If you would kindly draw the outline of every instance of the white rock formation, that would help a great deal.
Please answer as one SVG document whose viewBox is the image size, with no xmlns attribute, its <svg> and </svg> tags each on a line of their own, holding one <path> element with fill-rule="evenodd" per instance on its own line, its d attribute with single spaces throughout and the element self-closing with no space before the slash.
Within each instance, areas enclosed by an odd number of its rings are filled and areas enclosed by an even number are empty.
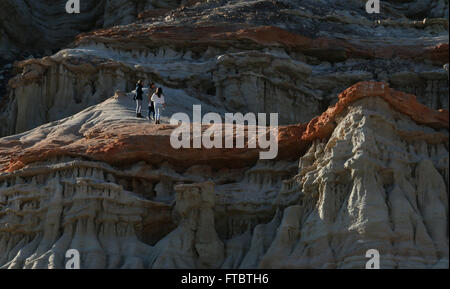
<svg viewBox="0 0 450 289">
<path fill-rule="evenodd" d="M 337 117 L 337 126 L 329 139 L 315 142 L 301 159 L 297 171 L 295 163 L 266 161 L 247 168 L 226 171 L 196 166 L 180 171 L 168 164 L 150 165 L 143 162 L 128 166 L 111 166 L 104 163 L 64 157 L 35 163 L 15 172 L 0 174 L 0 268 L 63 268 L 66 260 L 64 256 L 67 249 L 79 249 L 83 268 L 365 268 L 367 250 L 376 248 L 381 254 L 381 268 L 448 268 L 448 161 L 448 130 L 437 130 L 416 124 L 408 117 L 395 111 L 379 97 L 357 100 Z M 108 114 L 96 113 L 98 122 Z"/>
<path fill-rule="evenodd" d="M 180 220 L 177 228 L 157 244 L 155 248 L 154 261 L 151 268 L 179 268 L 183 269 L 196 268 L 206 269 L 219 268 L 223 261 L 224 257 L 224 245 L 217 235 L 214 223 L 214 210 L 215 202 L 214 183 L 210 182 L 191 185 L 178 185 L 175 189 L 177 192 L 176 197 L 175 212 Z"/>
<path fill-rule="evenodd" d="M 123 92 L 110 99 L 116 90 L 131 92 L 138 78 L 164 87 L 167 103 L 163 121 L 176 112 L 192 114 L 192 104 L 201 104 L 204 112 L 279 112 L 280 124 L 307 122 L 324 111 L 342 90 L 361 80 L 383 80 L 392 87 L 418 96 L 418 101 L 434 109 L 448 108 L 448 53 L 448 1 L 382 1 L 386 11 L 376 22 L 360 7 L 364 1 L 306 0 L 299 1 L 229 0 L 188 1 L 134 0 L 83 1 L 81 15 L 65 15 L 64 1 L 1 0 L 0 5 L 0 95 L 0 155 L 0 164 L 9 163 L 9 172 L 0 173 L 0 268 L 65 268 L 67 249 L 77 249 L 81 255 L 81 268 L 365 268 L 367 251 L 374 248 L 380 252 L 381 268 L 449 268 L 448 200 L 449 196 L 449 130 L 419 125 L 390 106 L 381 98 L 373 97 L 356 100 L 335 118 L 336 126 L 330 138 L 314 141 L 304 155 L 292 155 L 290 160 L 258 161 L 233 168 L 227 166 L 225 152 L 219 165 L 208 159 L 183 167 L 182 161 L 155 148 L 170 132 L 170 126 L 150 126 L 147 120 L 134 118 L 135 102 Z M 121 145 L 135 150 L 122 153 L 122 163 L 92 156 L 108 150 L 110 158 Z M 204 152 L 188 152 L 183 157 L 194 159 Z M 26 59 L 30 53 L 38 57 L 8 65 L 15 59 Z M 140 131 L 138 136 L 125 130 L 132 125 Z M 142 151 L 151 145 L 161 156 Z M 77 33 L 108 27 L 76 38 Z M 9 160 L 4 151 L 15 153 Z M 168 11 L 185 3 L 189 6 Z M 138 12 L 150 12 L 138 18 Z M 144 97 L 144 114 L 148 102 Z"/>
<path fill-rule="evenodd" d="M 338 120 L 338 125 L 328 141 L 315 143 L 306 155 L 301 158 L 299 174 L 286 184 L 284 192 L 280 192 L 279 202 L 287 206 L 282 224 L 278 231 L 276 240 L 261 263 L 261 267 L 292 267 L 361 268 L 367 250 L 376 249 L 381 253 L 381 268 L 448 268 L 448 131 L 437 131 L 414 124 L 406 117 L 391 110 L 385 102 L 377 98 L 368 98 L 354 103 Z M 280 247 L 286 246 L 284 254 L 280 256 Z"/>
<path fill-rule="evenodd" d="M 377 80 L 388 82 L 393 88 L 417 95 L 420 102 L 434 109 L 448 109 L 448 71 L 431 60 L 436 58 L 445 62 L 445 47 L 435 53 L 431 48 L 448 42 L 448 20 L 439 18 L 415 21 L 397 17 L 408 13 L 410 4 L 416 3 L 417 15 L 440 15 L 442 11 L 437 7 L 449 7 L 445 1 L 433 1 L 434 8 L 424 7 L 422 1 L 385 3 L 397 20 L 382 19 L 377 26 L 355 2 L 313 1 L 197 1 L 203 3 L 171 11 L 167 16 L 145 19 L 128 25 L 140 10 L 177 7 L 175 1 L 117 1 L 107 0 L 88 10 L 93 14 L 83 14 L 68 26 L 78 27 L 78 19 L 91 23 L 87 18 L 104 13 L 104 25 L 123 24 L 106 31 L 119 35 L 88 38 L 77 42 L 49 57 L 16 64 L 15 73 L 4 101 L 0 106 L 0 136 L 19 133 L 49 122 L 70 116 L 94 104 L 98 104 L 114 93 L 115 89 L 130 91 L 138 78 L 180 91 L 203 102 L 231 112 L 278 112 L 281 124 L 306 122 L 326 109 L 335 99 L 336 94 L 358 81 Z M 265 41 L 263 36 L 253 42 L 246 38 L 237 40 L 197 42 L 202 33 L 191 27 L 211 27 L 220 35 L 223 29 L 232 26 L 276 27 L 325 43 L 324 48 L 299 49 L 309 42 L 303 39 L 299 47 L 290 47 L 301 40 L 286 38 L 286 45 L 268 43 L 256 44 Z M 38 37 L 43 33 L 48 36 L 60 37 L 69 35 L 73 41 L 74 33 L 67 33 L 63 24 L 56 33 L 48 33 L 46 24 L 37 27 L 44 31 L 33 33 Z M 171 35 L 172 31 L 180 27 L 187 27 L 187 32 Z M 151 40 L 158 30 L 168 28 L 166 32 Z M 424 47 L 431 47 L 429 51 L 416 55 Z M 339 48 L 333 48 L 342 40 L 347 41 Z M 22 6 L 31 1 L 21 0 Z M 37 13 L 46 13 L 36 7 Z M 121 31 L 131 37 L 124 38 Z M 44 1 L 43 8 L 51 2 Z M 347 52 L 341 47 L 350 47 Z M 48 10 L 54 12 L 55 7 Z"/>
</svg>

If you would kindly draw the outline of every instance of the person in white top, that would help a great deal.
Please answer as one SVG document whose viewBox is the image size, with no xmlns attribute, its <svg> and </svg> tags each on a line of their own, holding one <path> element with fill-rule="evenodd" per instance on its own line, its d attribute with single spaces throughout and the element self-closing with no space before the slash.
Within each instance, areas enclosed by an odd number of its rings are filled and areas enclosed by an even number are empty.
<svg viewBox="0 0 450 289">
<path fill-rule="evenodd" d="M 152 95 L 151 100 L 153 102 L 155 111 L 155 122 L 156 124 L 160 124 L 161 111 L 164 107 L 165 109 L 165 101 L 163 93 L 162 88 L 157 88 L 156 92 Z"/>
</svg>

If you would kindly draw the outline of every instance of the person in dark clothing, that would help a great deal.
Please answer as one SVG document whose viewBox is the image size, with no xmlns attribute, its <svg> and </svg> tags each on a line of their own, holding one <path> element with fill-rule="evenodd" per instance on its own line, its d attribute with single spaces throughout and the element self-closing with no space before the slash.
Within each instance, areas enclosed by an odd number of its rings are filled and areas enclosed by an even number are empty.
<svg viewBox="0 0 450 289">
<path fill-rule="evenodd" d="M 154 120 L 155 113 L 154 104 L 152 100 L 151 102 L 151 98 L 153 94 L 155 89 L 155 84 L 151 82 L 147 93 L 148 99 L 148 120 Z"/>
<path fill-rule="evenodd" d="M 141 118 L 142 118 L 142 114 L 141 113 L 142 109 L 143 93 L 143 84 L 142 80 L 140 80 L 137 82 L 136 89 L 136 117 Z"/>
</svg>

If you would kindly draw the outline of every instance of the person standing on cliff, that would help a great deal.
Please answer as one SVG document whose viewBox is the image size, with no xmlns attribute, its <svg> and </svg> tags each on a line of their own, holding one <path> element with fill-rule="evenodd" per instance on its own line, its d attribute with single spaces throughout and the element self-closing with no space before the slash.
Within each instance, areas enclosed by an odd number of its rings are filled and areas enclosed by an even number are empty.
<svg viewBox="0 0 450 289">
<path fill-rule="evenodd" d="M 154 104 L 151 98 L 154 92 L 155 88 L 155 84 L 151 82 L 147 93 L 148 99 L 148 120 L 154 120 L 155 113 Z"/>
<path fill-rule="evenodd" d="M 159 87 L 153 95 L 152 94 L 151 101 L 153 102 L 155 111 L 155 122 L 156 124 L 160 124 L 161 110 L 166 106 L 162 88 Z"/>
<path fill-rule="evenodd" d="M 142 109 L 143 93 L 143 84 L 142 80 L 138 80 L 136 87 L 136 117 L 141 118 L 142 118 L 142 114 L 141 113 Z"/>
</svg>

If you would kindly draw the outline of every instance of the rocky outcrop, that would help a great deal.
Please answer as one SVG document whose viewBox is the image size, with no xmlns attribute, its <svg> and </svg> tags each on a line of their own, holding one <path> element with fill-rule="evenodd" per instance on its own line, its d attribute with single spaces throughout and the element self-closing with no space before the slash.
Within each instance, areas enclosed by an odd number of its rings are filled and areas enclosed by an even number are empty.
<svg viewBox="0 0 450 289">
<path fill-rule="evenodd" d="M 347 89 L 338 96 L 339 100 L 333 107 L 329 107 L 323 114 L 315 118 L 308 123 L 306 130 L 302 136 L 302 140 L 326 139 L 336 127 L 336 117 L 352 103 L 360 99 L 368 97 L 380 97 L 392 106 L 396 110 L 410 117 L 416 122 L 420 124 L 424 124 L 436 128 L 449 128 L 449 111 L 442 109 L 435 111 L 417 102 L 415 95 L 407 94 L 391 89 L 386 83 L 368 82 L 360 82 Z"/>
<path fill-rule="evenodd" d="M 105 99 L 114 93 L 114 89 L 131 90 L 137 78 L 155 82 L 164 88 L 175 89 L 179 92 L 230 112 L 279 112 L 282 125 L 309 121 L 334 103 L 336 94 L 359 81 L 374 80 L 387 82 L 391 87 L 418 96 L 418 101 L 434 109 L 448 109 L 448 71 L 444 67 L 448 60 L 448 20 L 444 18 L 428 18 L 420 21 L 401 17 L 405 7 L 397 3 L 385 3 L 386 10 L 377 21 L 371 20 L 367 13 L 353 2 L 341 3 L 346 9 L 331 1 L 327 5 L 318 5 L 316 1 L 249 1 L 204 1 L 167 12 L 159 10 L 142 14 L 137 22 L 93 31 L 79 35 L 70 47 L 46 58 L 30 60 L 15 64 L 15 78 L 10 80 L 10 89 L 5 104 L 0 110 L 0 120 L 5 124 L 0 130 L 3 136 L 25 131 L 45 123 L 67 117 Z M 27 110 L 31 98 L 37 109 Z M 424 9 L 426 16 L 438 14 Z"/>
<path fill-rule="evenodd" d="M 195 164 L 208 164 L 214 166 L 243 167 L 257 161 L 260 150 L 249 148 L 246 142 L 243 149 L 234 148 L 225 150 L 213 148 L 208 150 L 194 149 L 173 149 L 170 144 L 170 136 L 176 126 L 167 124 L 157 128 L 147 121 L 134 118 L 133 112 L 134 104 L 130 97 L 123 93 L 118 93 L 103 103 L 83 111 L 69 118 L 40 127 L 24 134 L 4 138 L 0 143 L 0 171 L 12 171 L 22 168 L 28 164 L 44 160 L 50 157 L 73 156 L 82 157 L 114 164 L 122 164 L 131 163 L 144 159 L 153 164 L 168 161 L 182 167 L 188 167 Z M 393 90 L 386 83 L 368 82 L 361 82 L 349 88 L 339 95 L 339 101 L 320 116 L 313 119 L 307 124 L 278 127 L 278 159 L 292 159 L 302 154 L 314 139 L 327 139 L 335 129 L 336 116 L 357 100 L 368 97 L 381 97 L 391 105 L 393 109 L 411 117 L 415 122 L 439 129 L 448 129 L 448 110 L 434 111 L 417 102 L 414 96 Z M 192 112 L 182 106 L 175 106 L 164 112 L 170 117 L 172 112 L 185 112 L 192 115 Z M 204 109 L 214 112 L 214 108 L 205 105 Z M 215 126 L 215 130 L 223 130 L 223 127 Z M 202 132 L 211 127 L 202 126 Z M 174 103 L 183 101 L 174 99 Z M 67 137 L 68 130 L 72 134 Z"/>
<path fill-rule="evenodd" d="M 182 153 L 165 148 L 164 142 L 173 127 L 163 125 L 158 127 L 132 118 L 133 112 L 127 109 L 131 101 L 123 94 L 67 119 L 42 126 L 30 132 L 0 139 L 1 157 L 4 173 L 0 174 L 0 267 L 5 268 L 62 268 L 65 263 L 64 253 L 69 249 L 79 249 L 82 259 L 82 268 L 365 268 L 367 250 L 376 249 L 381 253 L 381 268 L 448 268 L 448 111 L 435 111 L 418 104 L 412 96 L 395 91 L 382 83 L 367 82 L 357 84 L 342 93 L 335 106 L 307 125 L 280 127 L 280 153 L 284 148 L 290 152 L 274 160 L 258 161 L 250 149 L 221 150 L 222 157 L 218 163 L 219 152 L 202 148 Z M 127 129 L 139 126 L 142 130 Z"/>
<path fill-rule="evenodd" d="M 192 268 L 213 269 L 292 268 L 366 268 L 366 251 L 374 249 L 380 252 L 381 268 L 449 268 L 448 221 L 449 174 L 448 49 L 448 0 L 381 1 L 383 13 L 369 16 L 364 9 L 365 1 L 215 0 L 162 1 L 156 0 L 120 1 L 81 1 L 84 12 L 76 16 L 64 13 L 65 1 L 8 0 L 0 2 L 0 217 L 0 268 L 65 268 L 67 249 L 77 249 L 81 255 L 81 268 Z M 191 117 L 194 104 L 201 104 L 203 112 L 279 113 L 279 127 L 260 127 L 261 132 L 278 136 L 278 157 L 271 160 L 259 160 L 260 149 L 253 149 L 247 133 L 243 148 L 175 149 L 170 144 L 171 133 L 180 126 L 167 124 L 171 115 L 182 112 Z M 163 87 L 167 102 L 161 126 L 134 117 L 135 104 L 130 94 L 137 79 Z M 199 125 L 201 132 L 224 132 L 221 126 L 200 125 L 194 121 L 183 130 Z M 244 134 L 255 127 L 244 125 Z"/>
<path fill-rule="evenodd" d="M 0 143 L 0 171 L 14 171 L 23 167 L 30 163 L 46 160 L 50 157 L 75 156 L 96 160 L 113 164 L 130 164 L 144 159 L 153 164 L 159 164 L 165 160 L 184 168 L 197 164 L 209 164 L 215 167 L 224 166 L 230 168 L 243 167 L 256 161 L 259 157 L 259 149 L 251 149 L 248 145 L 249 139 L 245 139 L 244 148 L 223 149 L 215 148 L 208 150 L 183 148 L 179 149 L 172 148 L 170 141 L 171 134 L 177 126 L 166 124 L 158 127 L 147 120 L 135 118 L 134 111 L 135 104 L 131 97 L 124 93 L 117 93 L 115 96 L 98 105 L 87 109 L 71 117 L 42 126 L 26 133 L 3 138 Z M 307 148 L 309 142 L 302 142 L 299 136 L 304 129 L 304 125 L 293 125 L 278 128 L 278 141 L 279 157 L 285 159 L 292 159 Z M 183 112 L 184 106 L 176 106 L 164 111 L 166 122 L 173 112 Z M 225 137 L 224 127 L 215 126 L 214 130 L 220 130 Z M 184 127 L 186 134 L 191 136 L 191 127 Z M 212 128 L 207 125 L 199 125 L 202 131 Z M 204 104 L 203 109 L 210 111 L 216 111 L 211 107 Z M 184 101 L 185 95 L 180 95 L 179 104 Z M 186 110 L 186 114 L 192 114 L 192 105 L 190 111 Z M 269 127 L 266 133 L 271 133 Z"/>
<path fill-rule="evenodd" d="M 438 131 L 414 124 L 405 116 L 389 109 L 389 105 L 379 97 L 369 97 L 355 102 L 339 115 L 336 120 L 337 125 L 330 138 L 324 141 L 316 140 L 307 153 L 300 159 L 299 174 L 285 184 L 285 189 L 279 195 L 279 202 L 287 207 L 282 224 L 272 245 L 264 257 L 261 266 L 267 268 L 288 267 L 314 268 L 318 267 L 333 268 L 358 268 L 364 261 L 364 252 L 370 249 L 377 249 L 381 253 L 381 268 L 448 268 L 448 262 L 448 176 L 448 130 Z"/>
</svg>

